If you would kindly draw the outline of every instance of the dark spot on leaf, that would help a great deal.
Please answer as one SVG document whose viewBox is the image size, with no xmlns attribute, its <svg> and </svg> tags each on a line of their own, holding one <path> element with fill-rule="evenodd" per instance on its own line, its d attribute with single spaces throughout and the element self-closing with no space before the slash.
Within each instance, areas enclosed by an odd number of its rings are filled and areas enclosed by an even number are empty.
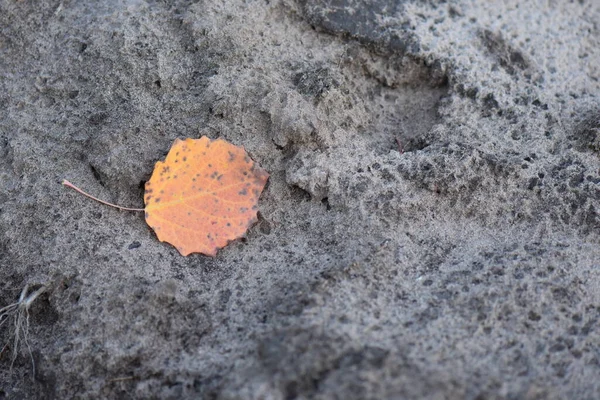
<svg viewBox="0 0 600 400">
<path fill-rule="evenodd" d="M 247 189 L 246 188 L 242 189 L 242 190 L 237 193 L 242 196 L 246 196 L 248 193 Z"/>
</svg>

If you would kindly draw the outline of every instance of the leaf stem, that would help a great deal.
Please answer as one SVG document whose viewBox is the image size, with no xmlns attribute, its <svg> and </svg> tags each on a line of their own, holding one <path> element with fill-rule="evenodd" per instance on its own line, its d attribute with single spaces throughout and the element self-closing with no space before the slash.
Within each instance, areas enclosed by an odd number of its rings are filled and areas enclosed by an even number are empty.
<svg viewBox="0 0 600 400">
<path fill-rule="evenodd" d="M 65 178 L 62 182 L 63 185 L 71 188 L 75 190 L 81 194 L 103 204 L 122 210 L 129 211 L 141 212 L 145 211 L 145 209 L 124 207 L 107 202 L 99 199 L 85 192 L 67 180 Z"/>
</svg>

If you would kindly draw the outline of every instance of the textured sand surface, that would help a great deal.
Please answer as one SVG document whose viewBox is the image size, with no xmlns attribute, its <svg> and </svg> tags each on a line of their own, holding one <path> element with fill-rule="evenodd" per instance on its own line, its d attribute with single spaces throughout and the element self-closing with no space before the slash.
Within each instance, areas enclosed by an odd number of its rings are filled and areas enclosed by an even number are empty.
<svg viewBox="0 0 600 400">
<path fill-rule="evenodd" d="M 0 307 L 17 301 L 24 286 L 48 288 L 30 307 L 27 343 L 21 341 L 11 370 L 15 315 L 1 325 L 0 398 L 321 399 L 600 399 L 600 3 L 596 1 L 417 1 L 293 0 L 271 1 L 5 1 L 0 2 Z M 214 258 L 197 255 L 182 257 L 173 246 L 158 241 L 139 213 L 123 212 L 97 204 L 59 185 L 64 177 L 102 198 L 125 206 L 142 207 L 143 185 L 175 139 L 204 135 L 242 145 L 271 176 L 260 202 L 261 217 L 245 238 L 229 245 Z"/>
</svg>

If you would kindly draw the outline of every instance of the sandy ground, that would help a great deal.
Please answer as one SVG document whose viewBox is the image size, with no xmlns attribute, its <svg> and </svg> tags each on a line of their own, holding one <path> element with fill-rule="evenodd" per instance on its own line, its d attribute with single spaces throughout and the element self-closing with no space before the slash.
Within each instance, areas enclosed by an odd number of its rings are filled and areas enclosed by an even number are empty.
<svg viewBox="0 0 600 400">
<path fill-rule="evenodd" d="M 15 348 L 15 321 L 26 316 L 24 305 L 6 317 L 1 329 L 0 398 L 328 399 L 600 399 L 600 81 L 600 3 L 596 1 L 405 1 L 305 0 L 239 1 L 1 1 L 0 6 L 0 307 L 17 302 L 24 287 L 46 290 L 29 304 L 29 325 Z M 105 207 L 61 186 L 64 177 L 102 198 L 125 206 L 142 207 L 143 185 L 175 139 L 206 135 L 241 145 L 272 175 L 260 201 L 260 218 L 244 238 L 229 245 L 214 258 L 198 255 L 183 257 L 169 244 L 159 242 L 142 215 Z"/>
</svg>

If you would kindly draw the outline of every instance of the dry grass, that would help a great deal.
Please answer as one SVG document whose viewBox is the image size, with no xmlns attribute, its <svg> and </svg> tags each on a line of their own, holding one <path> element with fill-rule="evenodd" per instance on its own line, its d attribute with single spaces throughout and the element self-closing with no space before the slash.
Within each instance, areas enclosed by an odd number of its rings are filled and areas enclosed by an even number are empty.
<svg viewBox="0 0 600 400">
<path fill-rule="evenodd" d="M 11 365 L 11 371 L 18 354 L 19 346 L 23 343 L 26 345 L 32 362 L 33 373 L 35 376 L 35 365 L 28 338 L 29 333 L 29 310 L 34 301 L 43 293 L 47 290 L 47 286 L 44 285 L 29 294 L 29 285 L 26 285 L 23 289 L 17 302 L 8 305 L 0 309 L 0 329 L 6 324 L 9 330 L 9 335 L 7 341 L 0 351 L 2 355 L 11 343 L 11 337 L 14 337 L 13 342 Z"/>
</svg>

